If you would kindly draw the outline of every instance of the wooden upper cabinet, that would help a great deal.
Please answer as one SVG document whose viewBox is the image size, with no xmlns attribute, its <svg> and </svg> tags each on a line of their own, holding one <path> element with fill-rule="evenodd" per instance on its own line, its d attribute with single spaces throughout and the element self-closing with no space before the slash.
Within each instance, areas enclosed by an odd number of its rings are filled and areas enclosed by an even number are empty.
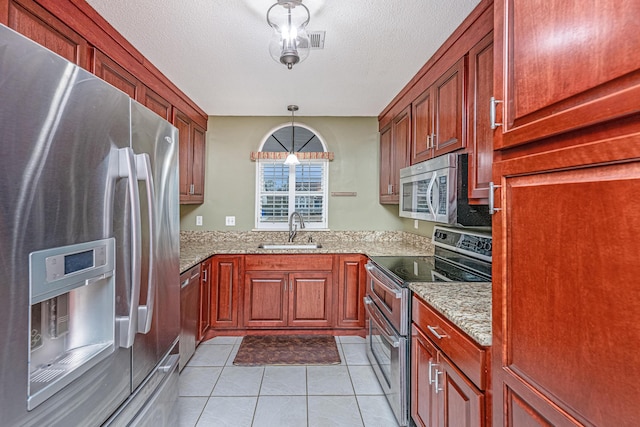
<svg viewBox="0 0 640 427">
<path fill-rule="evenodd" d="M 187 204 L 199 204 L 204 202 L 205 145 L 205 130 L 192 121 L 187 115 L 174 108 L 174 117 L 173 124 L 178 129 L 179 135 L 179 151 L 180 181 L 179 185 L 180 193 L 180 203 Z"/>
<path fill-rule="evenodd" d="M 429 88 L 412 103 L 413 134 L 411 152 L 411 164 L 415 164 L 430 158 L 433 156 L 433 148 L 431 142 L 434 136 L 433 125 L 433 99 L 431 87 Z"/>
<path fill-rule="evenodd" d="M 392 121 L 389 127 L 381 131 L 380 142 L 381 146 L 380 161 L 380 203 L 385 204 L 399 204 L 400 177 L 399 173 L 402 168 L 409 166 L 410 162 L 411 118 L 411 110 L 410 105 L 397 115 Z"/>
<path fill-rule="evenodd" d="M 465 58 L 461 58 L 430 87 L 412 103 L 412 118 L 413 123 L 411 145 L 411 165 L 464 147 L 465 141 L 463 126 L 465 113 L 464 106 Z"/>
<path fill-rule="evenodd" d="M 638 18 L 640 14 L 640 1 L 614 0 L 602 3 L 559 0 L 495 0 L 495 97 L 505 103 L 497 106 L 497 121 L 504 124 L 497 133 L 495 148 L 509 147 L 640 112 L 640 76 L 638 56 Z"/>
<path fill-rule="evenodd" d="M 392 181 L 393 158 L 392 143 L 392 131 L 391 124 L 390 124 L 380 131 L 380 153 L 379 176 L 379 195 L 380 203 L 391 203 L 393 198 Z"/>
<path fill-rule="evenodd" d="M 493 148 L 493 132 L 490 121 L 490 99 L 493 94 L 493 33 L 490 33 L 469 51 L 468 57 L 469 67 L 467 113 L 467 132 L 469 157 L 468 186 L 468 195 L 470 204 L 488 204 L 489 184 L 492 180 Z"/>
<path fill-rule="evenodd" d="M 93 63 L 93 73 L 108 83 L 124 92 L 131 98 L 135 100 L 139 99 L 139 92 L 142 85 L 139 80 L 125 69 L 99 50 L 94 48 Z"/>
<path fill-rule="evenodd" d="M 434 142 L 432 143 L 434 150 L 434 157 L 465 147 L 465 140 L 463 131 L 464 105 L 465 58 L 461 58 L 458 62 L 436 81 L 433 87 L 433 98 L 434 106 L 433 110 L 434 118 L 434 123 L 433 130 L 435 134 Z"/>
<path fill-rule="evenodd" d="M 167 121 L 171 122 L 172 118 L 172 106 L 170 102 L 158 94 L 147 87 L 142 85 L 139 92 L 140 93 L 138 101 Z"/>
<path fill-rule="evenodd" d="M 0 6 L 0 17 L 7 26 L 72 62 L 87 70 L 91 68 L 89 58 L 89 44 L 84 38 L 35 2 L 31 0 L 4 0 Z"/>
</svg>

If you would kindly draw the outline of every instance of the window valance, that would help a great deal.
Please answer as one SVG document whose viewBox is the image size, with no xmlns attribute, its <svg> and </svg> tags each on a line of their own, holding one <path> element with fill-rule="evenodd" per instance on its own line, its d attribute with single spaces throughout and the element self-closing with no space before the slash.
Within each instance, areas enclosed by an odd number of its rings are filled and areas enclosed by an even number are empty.
<svg viewBox="0 0 640 427">
<path fill-rule="evenodd" d="M 289 153 L 285 152 L 251 152 L 250 156 L 252 161 L 261 160 L 282 160 L 284 161 Z M 301 160 L 319 160 L 326 159 L 330 161 L 334 159 L 334 152 L 295 152 L 296 156 Z"/>
</svg>

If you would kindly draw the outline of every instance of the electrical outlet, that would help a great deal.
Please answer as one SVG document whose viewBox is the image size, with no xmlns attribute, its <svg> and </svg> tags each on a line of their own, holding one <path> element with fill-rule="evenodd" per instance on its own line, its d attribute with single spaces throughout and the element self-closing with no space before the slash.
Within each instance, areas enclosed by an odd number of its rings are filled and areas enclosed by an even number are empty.
<svg viewBox="0 0 640 427">
<path fill-rule="evenodd" d="M 235 216 L 226 216 L 225 219 L 225 225 L 228 226 L 235 226 Z"/>
<path fill-rule="evenodd" d="M 414 220 L 414 228 L 417 229 L 419 228 L 419 222 L 418 220 Z"/>
<path fill-rule="evenodd" d="M 196 226 L 202 226 L 203 224 L 203 217 L 201 215 L 197 215 L 199 216 L 196 216 Z"/>
</svg>

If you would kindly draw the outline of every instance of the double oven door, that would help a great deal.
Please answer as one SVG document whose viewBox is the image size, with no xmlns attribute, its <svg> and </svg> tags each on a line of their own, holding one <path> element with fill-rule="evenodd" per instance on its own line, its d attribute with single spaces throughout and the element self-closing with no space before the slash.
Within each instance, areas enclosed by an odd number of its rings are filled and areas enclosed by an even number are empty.
<svg viewBox="0 0 640 427">
<path fill-rule="evenodd" d="M 367 354 L 373 369 L 400 426 L 408 426 L 409 418 L 408 403 L 409 380 L 409 341 L 408 333 L 410 306 L 410 293 L 408 289 L 401 286 L 385 276 L 375 265 L 367 263 L 367 294 L 365 298 L 368 331 L 366 339 L 367 345 Z"/>
</svg>

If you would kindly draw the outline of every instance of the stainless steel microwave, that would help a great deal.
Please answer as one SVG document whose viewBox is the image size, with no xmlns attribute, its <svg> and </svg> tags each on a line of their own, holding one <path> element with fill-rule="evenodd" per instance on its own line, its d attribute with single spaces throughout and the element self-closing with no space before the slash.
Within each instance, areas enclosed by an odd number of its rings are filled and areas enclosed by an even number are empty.
<svg viewBox="0 0 640 427">
<path fill-rule="evenodd" d="M 447 154 L 401 169 L 400 174 L 400 198 L 399 215 L 403 217 L 461 226 L 491 226 L 491 221 L 488 206 L 484 205 L 470 205 L 467 192 L 468 186 L 468 154 Z"/>
</svg>

